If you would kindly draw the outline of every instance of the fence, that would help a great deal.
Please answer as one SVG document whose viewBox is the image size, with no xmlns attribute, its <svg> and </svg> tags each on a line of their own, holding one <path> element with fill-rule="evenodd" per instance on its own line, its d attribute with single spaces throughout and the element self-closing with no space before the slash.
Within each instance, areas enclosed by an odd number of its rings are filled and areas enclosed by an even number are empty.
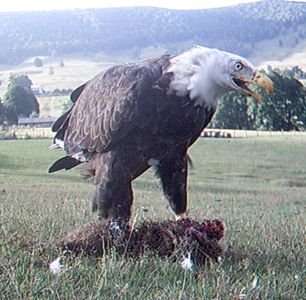
<svg viewBox="0 0 306 300">
<path fill-rule="evenodd" d="M 306 138 L 306 132 L 302 131 L 265 131 L 247 130 L 243 130 L 217 129 L 205 129 L 204 132 L 206 134 L 202 134 L 202 136 L 219 137 L 227 137 L 240 138 L 257 137 L 288 136 L 305 136 Z"/>
<path fill-rule="evenodd" d="M 3 133 L 3 139 L 7 138 L 7 139 L 11 138 L 22 139 L 36 139 L 47 138 L 51 138 L 54 136 L 54 132 L 52 132 L 50 127 L 46 128 L 42 127 L 43 128 L 37 127 L 22 127 L 12 126 L 14 127 L 9 127 L 4 130 Z"/>
<path fill-rule="evenodd" d="M 281 131 L 268 131 L 232 130 L 207 129 L 206 129 L 203 134 L 202 132 L 202 136 L 212 137 L 227 138 L 231 137 L 234 138 L 242 138 L 261 137 L 284 136 L 306 136 L 306 132 L 290 131 L 291 132 Z M 49 138 L 53 138 L 54 134 L 49 127 L 47 128 L 31 127 L 23 126 L 25 127 L 16 126 L 12 126 L 14 127 L 9 127 L 2 131 L 2 137 L 5 138 L 30 139 Z"/>
</svg>

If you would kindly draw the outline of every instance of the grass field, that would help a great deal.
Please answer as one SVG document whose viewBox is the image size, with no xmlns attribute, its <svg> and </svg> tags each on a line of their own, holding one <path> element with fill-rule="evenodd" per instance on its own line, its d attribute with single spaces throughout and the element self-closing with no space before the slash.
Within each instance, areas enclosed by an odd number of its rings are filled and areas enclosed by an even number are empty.
<svg viewBox="0 0 306 300">
<path fill-rule="evenodd" d="M 93 189 L 92 185 L 80 178 L 78 170 L 47 174 L 48 167 L 54 160 L 62 155 L 61 151 L 52 151 L 48 149 L 50 141 L 44 140 L 0 141 L 0 299 L 305 299 L 306 261 L 305 243 L 306 173 L 306 139 L 301 136 L 235 139 L 201 139 L 190 150 L 195 166 L 190 172 L 189 183 L 189 216 L 199 220 L 206 218 L 221 218 L 226 226 L 225 238 L 221 241 L 226 251 L 220 264 L 210 263 L 194 272 L 182 270 L 178 263 L 160 259 L 148 254 L 139 261 L 120 258 L 113 254 L 99 261 L 86 257 L 64 261 L 64 270 L 58 277 L 50 273 L 47 266 L 58 256 L 58 251 L 53 244 L 54 240 L 69 231 L 97 217 L 91 213 L 89 199 Z M 150 171 L 134 182 L 135 198 L 133 219 L 139 222 L 144 219 L 162 219 L 173 218 L 162 195 L 158 181 Z M 254 278 L 259 279 L 255 285 Z"/>
</svg>

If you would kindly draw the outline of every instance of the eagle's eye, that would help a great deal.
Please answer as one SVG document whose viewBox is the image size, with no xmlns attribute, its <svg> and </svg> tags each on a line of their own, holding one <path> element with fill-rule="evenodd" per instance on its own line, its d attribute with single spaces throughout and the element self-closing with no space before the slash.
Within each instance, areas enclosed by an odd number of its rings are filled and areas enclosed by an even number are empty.
<svg viewBox="0 0 306 300">
<path fill-rule="evenodd" d="M 236 62 L 234 66 L 235 70 L 237 71 L 241 71 L 244 67 L 242 63 L 240 62 Z"/>
</svg>

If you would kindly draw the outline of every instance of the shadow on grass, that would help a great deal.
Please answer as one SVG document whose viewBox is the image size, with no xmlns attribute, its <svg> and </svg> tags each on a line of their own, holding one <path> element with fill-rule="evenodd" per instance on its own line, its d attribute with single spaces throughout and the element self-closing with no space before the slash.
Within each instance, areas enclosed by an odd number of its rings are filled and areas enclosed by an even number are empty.
<svg viewBox="0 0 306 300">
<path fill-rule="evenodd" d="M 3 173 L 3 169 L 12 170 L 16 170 L 20 169 L 20 166 L 17 164 L 11 161 L 11 157 L 6 155 L 0 154 L 0 173 Z"/>
<path fill-rule="evenodd" d="M 193 191 L 197 191 L 199 193 L 204 193 L 223 194 L 232 194 L 236 196 L 238 195 L 251 194 L 256 194 L 257 192 L 256 188 L 252 189 L 249 189 L 245 187 L 241 188 L 237 188 L 237 186 L 229 185 L 223 187 L 221 186 L 212 186 L 212 184 L 211 183 L 204 186 L 205 185 L 199 185 L 195 183 L 193 183 L 189 186 L 191 187 Z"/>
<path fill-rule="evenodd" d="M 49 180 L 50 182 L 59 181 L 64 181 L 77 183 L 80 182 L 86 182 L 86 180 L 83 180 L 82 177 L 75 174 L 70 174 L 64 175 L 66 174 L 60 174 L 59 176 L 55 176 L 47 173 L 31 172 L 27 171 L 27 172 L 22 171 L 19 167 L 15 169 L 16 171 L 12 170 L 12 168 L 5 170 L 6 171 L 1 170 L 0 173 L 2 175 L 9 176 L 20 177 L 24 179 L 25 182 L 27 178 L 31 178 L 36 180 L 32 182 L 46 182 Z"/>
<path fill-rule="evenodd" d="M 291 249 L 291 253 L 288 253 L 288 249 L 286 250 L 281 248 L 273 251 L 269 250 L 252 248 L 248 250 L 229 246 L 225 251 L 223 264 L 226 268 L 234 266 L 238 267 L 237 271 L 242 270 L 246 270 L 251 271 L 258 274 L 267 273 L 272 271 L 281 273 L 284 272 L 290 272 L 293 270 L 298 270 L 303 263 L 303 256 L 298 249 L 303 247 L 301 242 L 295 249 Z"/>
<path fill-rule="evenodd" d="M 287 182 L 287 186 L 292 187 L 297 187 L 299 188 L 306 187 L 306 181 L 298 180 L 290 180 Z"/>
</svg>

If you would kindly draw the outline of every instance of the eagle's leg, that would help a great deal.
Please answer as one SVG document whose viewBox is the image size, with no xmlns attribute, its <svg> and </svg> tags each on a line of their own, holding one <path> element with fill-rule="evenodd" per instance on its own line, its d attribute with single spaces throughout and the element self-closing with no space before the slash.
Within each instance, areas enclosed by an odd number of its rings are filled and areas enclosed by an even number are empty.
<svg viewBox="0 0 306 300">
<path fill-rule="evenodd" d="M 96 212 L 98 209 L 98 188 L 96 188 L 95 192 L 92 198 L 92 212 Z"/>
<path fill-rule="evenodd" d="M 131 182 L 123 182 L 115 180 L 105 180 L 97 185 L 96 189 L 96 193 L 93 204 L 93 208 L 97 208 L 99 218 L 104 219 L 112 219 L 114 220 L 119 219 L 123 221 L 129 221 L 131 213 L 131 209 L 133 200 L 133 194 L 131 184 Z"/>
<path fill-rule="evenodd" d="M 120 219 L 123 221 L 129 221 L 133 199 L 133 195 L 131 181 L 132 179 L 122 166 L 116 152 L 111 151 L 107 153 L 98 155 L 92 161 L 92 167 L 95 171 L 94 181 L 96 185 L 96 189 L 92 201 L 92 207 L 93 211 L 97 211 L 99 218 L 104 219 L 114 219 L 112 220 Z"/>
<path fill-rule="evenodd" d="M 157 175 L 160 177 L 164 194 L 166 198 L 169 202 L 171 208 L 175 214 L 177 219 L 185 217 L 187 206 L 187 185 L 188 161 L 188 157 L 185 153 L 181 155 L 177 154 L 173 156 L 163 159 L 157 167 Z"/>
</svg>

